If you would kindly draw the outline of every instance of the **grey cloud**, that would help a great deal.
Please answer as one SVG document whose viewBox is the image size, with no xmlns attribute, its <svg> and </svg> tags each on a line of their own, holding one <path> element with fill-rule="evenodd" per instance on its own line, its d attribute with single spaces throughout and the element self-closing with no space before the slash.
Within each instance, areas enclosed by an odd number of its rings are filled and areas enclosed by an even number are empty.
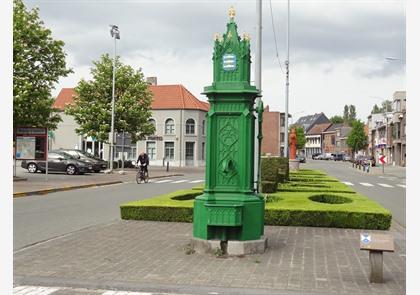
<svg viewBox="0 0 420 295">
<path fill-rule="evenodd" d="M 112 52 L 113 46 L 108 24 L 119 24 L 122 39 L 118 43 L 118 54 L 129 57 L 136 57 L 147 51 L 149 60 L 158 60 L 158 55 L 166 53 L 176 58 L 194 59 L 201 58 L 212 51 L 212 36 L 214 32 L 224 32 L 227 19 L 227 8 L 231 5 L 236 6 L 238 27 L 240 33 L 245 31 L 251 33 L 252 41 L 255 41 L 255 1 L 154 1 L 35 1 L 26 1 L 30 8 L 38 4 L 41 16 L 53 31 L 55 36 L 66 43 L 66 48 L 75 58 L 76 65 L 89 65 L 103 53 Z M 312 12 L 301 3 L 296 9 L 292 10 L 290 50 L 291 54 L 291 62 L 315 64 L 355 58 L 374 58 L 390 56 L 405 58 L 405 17 L 403 11 L 367 9 L 362 5 L 354 4 L 340 21 L 316 11 Z M 272 68 L 277 67 L 269 5 L 268 1 L 263 1 L 263 41 L 264 67 Z M 272 1 L 278 40 L 280 60 L 285 60 L 285 29 L 286 15 L 284 2 Z M 387 64 L 381 69 L 366 72 L 354 73 L 371 77 L 387 75 L 404 70 L 402 65 L 397 63 L 393 65 Z M 253 50 L 256 45 L 252 42 Z"/>
</svg>

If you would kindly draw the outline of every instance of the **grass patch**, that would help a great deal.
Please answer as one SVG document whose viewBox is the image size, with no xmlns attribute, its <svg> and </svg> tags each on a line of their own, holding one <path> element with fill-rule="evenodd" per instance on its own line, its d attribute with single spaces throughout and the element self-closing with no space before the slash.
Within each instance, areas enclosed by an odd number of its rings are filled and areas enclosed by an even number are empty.
<svg viewBox="0 0 420 295">
<path fill-rule="evenodd" d="M 290 172 L 290 181 L 279 185 L 277 192 L 265 195 L 265 225 L 317 226 L 322 227 L 330 227 L 385 230 L 390 228 L 392 216 L 390 212 L 375 202 L 360 194 L 353 191 L 347 186 L 337 180 L 319 171 L 302 169 L 296 172 Z M 180 190 L 169 194 L 138 201 L 125 203 L 120 206 L 122 219 L 149 220 L 179 222 L 192 222 L 193 216 L 193 206 L 194 198 L 202 193 L 203 186 L 187 190 Z"/>
</svg>

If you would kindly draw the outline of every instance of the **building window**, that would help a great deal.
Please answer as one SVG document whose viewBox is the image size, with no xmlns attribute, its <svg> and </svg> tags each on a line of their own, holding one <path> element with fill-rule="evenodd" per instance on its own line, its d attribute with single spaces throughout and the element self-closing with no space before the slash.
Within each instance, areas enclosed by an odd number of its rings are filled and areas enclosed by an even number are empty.
<svg viewBox="0 0 420 295">
<path fill-rule="evenodd" d="M 202 135 L 205 135 L 205 120 L 203 120 L 202 123 Z"/>
<path fill-rule="evenodd" d="M 286 117 L 282 116 L 280 118 L 280 126 L 285 126 L 285 118 Z"/>
<path fill-rule="evenodd" d="M 175 132 L 175 127 L 174 120 L 172 119 L 167 119 L 165 122 L 165 134 L 169 135 L 170 134 L 174 134 Z"/>
<path fill-rule="evenodd" d="M 156 142 L 152 141 L 154 142 L 147 142 L 146 145 L 146 152 L 148 155 L 150 160 L 155 160 L 156 158 Z"/>
<path fill-rule="evenodd" d="M 186 142 L 185 155 L 185 160 L 190 163 L 187 164 L 191 164 L 194 160 L 194 152 L 195 142 Z"/>
<path fill-rule="evenodd" d="M 285 141 L 285 137 L 284 139 L 285 136 L 285 133 L 280 133 L 280 141 L 283 142 Z"/>
<path fill-rule="evenodd" d="M 205 158 L 205 144 L 206 143 L 202 142 L 202 149 L 201 160 L 203 160 L 204 162 Z"/>
<path fill-rule="evenodd" d="M 130 134 L 125 132 L 123 133 L 117 133 L 116 138 L 116 144 L 114 150 L 114 158 L 119 160 L 123 158 L 124 156 L 124 160 L 133 160 L 137 159 L 137 153 L 136 142 L 132 142 Z M 95 151 L 96 153 L 96 148 Z"/>
<path fill-rule="evenodd" d="M 192 119 L 188 119 L 186 122 L 186 134 L 195 134 L 195 121 Z"/>
<path fill-rule="evenodd" d="M 154 135 L 156 132 L 156 121 L 155 120 L 151 118 L 151 119 L 148 120 L 148 121 L 154 128 Z"/>
<path fill-rule="evenodd" d="M 173 160 L 174 158 L 174 142 L 165 142 L 165 159 L 169 160 Z"/>
</svg>

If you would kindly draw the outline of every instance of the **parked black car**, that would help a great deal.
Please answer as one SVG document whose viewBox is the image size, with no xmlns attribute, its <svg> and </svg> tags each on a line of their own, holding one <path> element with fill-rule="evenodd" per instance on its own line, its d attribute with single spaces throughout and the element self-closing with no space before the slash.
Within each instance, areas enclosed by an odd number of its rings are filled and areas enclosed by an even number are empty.
<svg viewBox="0 0 420 295">
<path fill-rule="evenodd" d="M 88 153 L 84 151 L 76 149 L 58 149 L 60 150 L 55 150 L 55 152 L 63 152 L 83 161 L 86 162 L 90 163 L 92 166 L 92 171 L 96 173 L 98 173 L 102 170 L 108 169 L 107 168 L 108 163 L 107 162 Z"/>
<path fill-rule="evenodd" d="M 343 161 L 344 157 L 344 154 L 334 154 L 334 161 Z"/>
<path fill-rule="evenodd" d="M 58 153 L 50 151 L 48 154 L 48 170 L 51 171 L 65 172 L 70 175 L 78 174 L 82 174 L 88 172 L 92 169 L 92 164 L 82 161 L 71 156 L 63 153 Z M 46 172 L 46 165 L 45 161 L 31 160 L 25 160 L 21 162 L 21 167 L 27 169 L 31 173 L 36 173 L 37 171 Z"/>
</svg>

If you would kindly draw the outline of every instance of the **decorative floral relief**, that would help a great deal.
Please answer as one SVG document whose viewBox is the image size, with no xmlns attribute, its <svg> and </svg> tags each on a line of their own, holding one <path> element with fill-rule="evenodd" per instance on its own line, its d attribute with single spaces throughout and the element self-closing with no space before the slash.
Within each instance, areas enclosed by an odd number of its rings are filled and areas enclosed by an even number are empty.
<svg viewBox="0 0 420 295">
<path fill-rule="evenodd" d="M 237 163 L 239 131 L 238 128 L 238 122 L 236 118 L 226 117 L 225 118 L 221 117 L 219 123 L 218 150 L 219 151 L 218 158 L 218 166 L 217 170 L 218 172 L 217 176 L 219 185 L 229 185 L 233 186 L 238 184 L 238 178 Z"/>
</svg>

